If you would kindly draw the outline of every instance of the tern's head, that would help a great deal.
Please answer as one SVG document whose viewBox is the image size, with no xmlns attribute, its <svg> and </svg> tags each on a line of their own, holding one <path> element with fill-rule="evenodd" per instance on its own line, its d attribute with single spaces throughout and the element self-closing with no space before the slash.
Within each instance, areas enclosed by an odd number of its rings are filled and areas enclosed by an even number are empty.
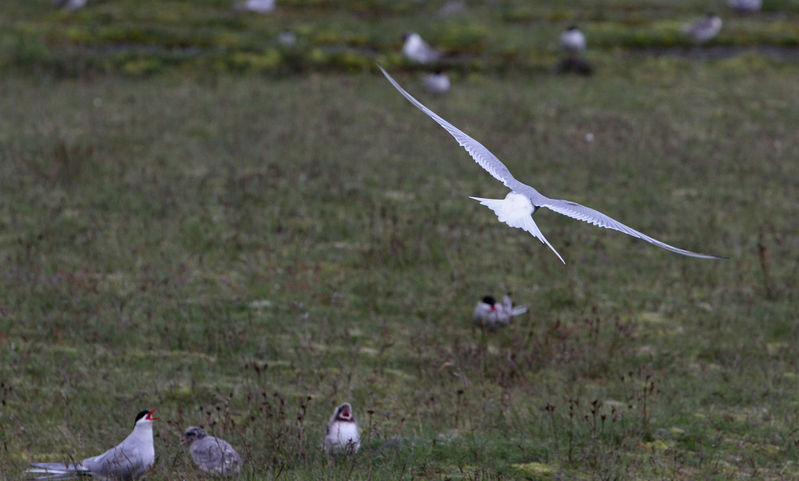
<svg viewBox="0 0 799 481">
<path fill-rule="evenodd" d="M 151 415 L 155 412 L 155 408 L 150 410 L 144 410 L 140 412 L 136 415 L 135 420 L 134 427 L 140 425 L 151 424 L 155 420 L 160 419 Z"/>
<path fill-rule="evenodd" d="M 193 426 L 189 426 L 185 431 L 181 441 L 184 444 L 191 445 L 195 441 L 203 438 L 207 436 L 207 433 L 201 428 Z"/>
<path fill-rule="evenodd" d="M 575 25 L 569 25 L 566 30 L 570 32 L 577 31 L 578 29 L 579 28 Z"/>
<path fill-rule="evenodd" d="M 340 405 L 335 409 L 334 414 L 334 421 L 354 422 L 355 420 L 351 405 L 349 403 L 345 403 Z"/>
<path fill-rule="evenodd" d="M 485 296 L 481 301 L 490 306 L 494 306 L 496 303 L 496 301 L 494 297 L 492 296 Z"/>
</svg>

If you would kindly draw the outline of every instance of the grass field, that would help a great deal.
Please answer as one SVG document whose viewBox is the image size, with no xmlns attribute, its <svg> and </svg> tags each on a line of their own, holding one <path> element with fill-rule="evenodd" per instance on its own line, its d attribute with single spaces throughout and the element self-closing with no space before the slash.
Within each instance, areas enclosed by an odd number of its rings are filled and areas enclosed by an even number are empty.
<svg viewBox="0 0 799 481">
<path fill-rule="evenodd" d="M 544 69 L 503 69 L 488 60 L 473 72 L 460 62 L 449 96 L 425 96 L 418 73 L 383 53 L 397 80 L 429 106 L 496 152 L 517 177 L 550 196 L 585 203 L 667 243 L 727 257 L 723 262 L 691 259 L 542 210 L 535 219 L 567 264 L 529 235 L 498 223 L 493 213 L 467 196 L 502 197 L 507 191 L 469 158 L 446 133 L 405 101 L 371 66 L 354 73 L 344 66 L 302 67 L 303 74 L 222 70 L 204 76 L 203 63 L 165 64 L 143 77 L 112 61 L 102 68 L 81 50 L 64 70 L 50 56 L 60 48 L 44 41 L 48 54 L 8 58 L 0 86 L 0 185 L 0 480 L 21 479 L 29 461 L 58 461 L 96 455 L 125 437 L 138 410 L 156 407 L 156 465 L 146 479 L 202 479 L 177 439 L 187 425 L 198 424 L 231 442 L 247 459 L 241 479 L 711 479 L 793 479 L 799 477 L 799 320 L 796 313 L 799 278 L 799 162 L 799 93 L 796 61 L 751 53 L 708 59 L 597 49 L 598 74 L 590 78 L 557 77 Z M 337 403 L 351 401 L 365 438 L 359 455 L 331 464 L 319 449 L 325 424 Z M 479 296 L 508 292 L 531 310 L 502 331 L 487 335 L 471 329 L 471 312 Z M 93 22 L 90 8 L 73 18 L 57 12 L 41 18 L 23 1 L 11 30 L 46 32 L 62 23 Z M 396 24 L 423 16 L 408 3 L 361 2 Z M 485 17 L 487 22 L 557 22 L 549 10 L 525 10 L 506 4 L 515 13 Z M 631 17 L 654 21 L 661 6 L 652 0 L 638 13 L 619 4 L 604 13 L 615 26 Z M 690 19 L 693 2 L 675 2 L 669 8 Z M 388 28 L 380 43 L 399 47 Z M 558 55 L 544 48 L 531 64 Z M 790 45 L 791 32 L 766 44 Z M 97 9 L 115 11 L 115 2 L 98 2 Z M 482 17 L 481 10 L 466 14 L 466 23 Z M 299 6 L 285 14 L 300 22 Z M 783 2 L 789 20 L 796 5 Z M 343 23 L 359 21 L 338 11 Z M 490 59 L 493 46 L 476 57 Z"/>
</svg>

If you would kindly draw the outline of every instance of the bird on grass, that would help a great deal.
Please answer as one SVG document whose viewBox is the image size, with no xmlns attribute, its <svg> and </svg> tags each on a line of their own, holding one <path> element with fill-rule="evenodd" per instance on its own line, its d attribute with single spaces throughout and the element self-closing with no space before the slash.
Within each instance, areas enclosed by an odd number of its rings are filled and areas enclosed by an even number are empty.
<svg viewBox="0 0 799 481">
<path fill-rule="evenodd" d="M 430 94 L 439 95 L 444 94 L 450 90 L 451 84 L 448 76 L 439 69 L 435 73 L 424 75 L 423 82 L 424 87 Z"/>
<path fill-rule="evenodd" d="M 576 25 L 571 25 L 566 30 L 561 33 L 560 40 L 560 47 L 571 54 L 578 54 L 586 49 L 586 40 L 584 35 Z"/>
<path fill-rule="evenodd" d="M 591 75 L 594 70 L 594 66 L 580 55 L 586 48 L 586 40 L 584 34 L 579 30 L 577 26 L 572 25 L 562 32 L 560 38 L 560 46 L 567 53 L 566 57 L 560 60 L 556 66 L 557 73 L 567 74 L 572 73 L 585 76 Z"/>
<path fill-rule="evenodd" d="M 335 408 L 333 415 L 328 423 L 324 439 L 324 449 L 330 456 L 352 454 L 357 453 L 360 447 L 360 432 L 351 407 L 350 403 L 344 403 Z"/>
<path fill-rule="evenodd" d="M 403 37 L 404 43 L 402 49 L 403 55 L 410 61 L 423 64 L 431 63 L 439 60 L 441 56 L 441 52 L 432 47 L 426 42 L 422 38 L 417 32 L 404 32 Z"/>
<path fill-rule="evenodd" d="M 484 296 L 476 305 L 473 316 L 475 324 L 490 331 L 494 331 L 503 326 L 508 325 L 512 317 L 518 316 L 527 312 L 527 306 L 514 306 L 509 296 L 505 294 L 502 304 L 496 302 L 494 296 Z"/>
<path fill-rule="evenodd" d="M 728 0 L 727 5 L 731 8 L 735 10 L 740 13 L 745 14 L 753 13 L 759 11 L 762 7 L 762 0 Z"/>
<path fill-rule="evenodd" d="M 275 0 L 245 0 L 245 1 L 234 3 L 234 10 L 243 11 L 262 14 L 269 13 L 275 10 L 276 6 Z"/>
<path fill-rule="evenodd" d="M 152 422 L 159 418 L 151 416 L 156 409 L 142 411 L 136 415 L 133 431 L 121 443 L 102 454 L 85 459 L 77 463 L 68 464 L 58 463 L 32 463 L 27 472 L 43 476 L 35 477 L 36 480 L 57 480 L 70 479 L 82 476 L 88 476 L 105 481 L 129 481 L 139 478 L 154 465 L 155 457 L 153 438 Z"/>
<path fill-rule="evenodd" d="M 240 469 L 241 459 L 239 455 L 229 443 L 222 439 L 208 435 L 206 431 L 199 427 L 191 426 L 186 429 L 182 439 L 182 443 L 188 445 L 190 454 L 193 460 L 200 470 L 206 473 L 214 475 L 218 474 L 227 475 L 239 474 Z"/>
<path fill-rule="evenodd" d="M 506 166 L 493 154 L 481 144 L 423 105 L 400 86 L 379 64 L 378 67 L 391 84 L 412 104 L 431 118 L 449 133 L 470 155 L 481 167 L 511 190 L 504 199 L 493 199 L 470 197 L 491 209 L 497 215 L 498 219 L 512 227 L 523 229 L 547 245 L 565 265 L 564 260 L 544 236 L 534 221 L 532 216 L 537 209 L 544 207 L 566 216 L 601 227 L 616 230 L 645 241 L 667 250 L 687 256 L 718 260 L 717 256 L 693 252 L 675 247 L 655 239 L 629 227 L 598 211 L 574 202 L 548 198 L 532 187 L 515 179 Z"/>
<path fill-rule="evenodd" d="M 707 13 L 704 17 L 692 23 L 684 25 L 681 29 L 683 32 L 691 36 L 696 43 L 704 43 L 718 35 L 722 27 L 722 19 L 713 13 Z"/>
<path fill-rule="evenodd" d="M 86 6 L 87 0 L 52 0 L 52 4 L 57 7 L 63 9 L 67 11 L 76 11 Z"/>
</svg>

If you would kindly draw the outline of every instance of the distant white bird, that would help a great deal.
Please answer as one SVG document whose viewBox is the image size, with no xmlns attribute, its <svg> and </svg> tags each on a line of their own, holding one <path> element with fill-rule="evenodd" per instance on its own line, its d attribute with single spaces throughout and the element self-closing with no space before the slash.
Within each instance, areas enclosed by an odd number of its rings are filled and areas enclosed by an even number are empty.
<svg viewBox="0 0 799 481">
<path fill-rule="evenodd" d="M 296 34 L 288 29 L 284 31 L 280 32 L 277 38 L 279 44 L 287 47 L 295 45 L 297 41 Z"/>
<path fill-rule="evenodd" d="M 473 314 L 475 324 L 491 331 L 495 330 L 502 326 L 508 325 L 512 317 L 523 314 L 527 312 L 527 306 L 518 306 L 514 307 L 509 296 L 505 294 L 502 304 L 497 303 L 493 296 L 487 296 L 478 301 Z"/>
<path fill-rule="evenodd" d="M 449 17 L 455 15 L 460 14 L 466 11 L 467 7 L 465 3 L 461 0 L 448 0 L 437 12 L 438 16 L 443 17 Z"/>
<path fill-rule="evenodd" d="M 134 429 L 131 434 L 115 447 L 100 455 L 85 459 L 75 464 L 49 463 L 31 463 L 32 468 L 27 469 L 28 473 L 46 474 L 34 479 L 38 480 L 58 480 L 75 478 L 79 476 L 89 476 L 101 480 L 113 481 L 122 480 L 127 481 L 135 479 L 142 475 L 154 465 L 155 457 L 153 438 L 152 421 L 159 419 L 151 415 L 156 409 L 140 411 L 135 418 Z"/>
<path fill-rule="evenodd" d="M 759 11 L 762 7 L 762 0 L 728 0 L 727 5 L 732 8 L 741 13 L 751 13 Z"/>
<path fill-rule="evenodd" d="M 491 199 L 470 197 L 493 210 L 499 220 L 513 227 L 525 230 L 548 246 L 565 265 L 564 260 L 544 236 L 534 221 L 532 215 L 539 207 L 545 207 L 556 212 L 597 226 L 616 230 L 641 239 L 667 250 L 688 256 L 711 259 L 718 259 L 718 257 L 677 248 L 648 236 L 625 225 L 598 211 L 571 201 L 551 199 L 541 194 L 534 188 L 515 179 L 505 165 L 493 154 L 481 144 L 448 122 L 426 107 L 404 90 L 382 67 L 378 65 L 383 74 L 396 89 L 411 103 L 430 117 L 455 138 L 481 167 L 511 190 L 504 199 Z"/>
<path fill-rule="evenodd" d="M 718 16 L 712 13 L 708 13 L 702 18 L 692 23 L 684 25 L 681 29 L 683 32 L 689 35 L 698 43 L 703 43 L 715 37 L 720 31 L 722 27 L 722 19 Z"/>
<path fill-rule="evenodd" d="M 357 453 L 360 447 L 360 432 L 351 407 L 350 403 L 345 403 L 338 406 L 334 411 L 333 415 L 328 423 L 324 439 L 324 450 L 331 455 L 352 454 Z"/>
<path fill-rule="evenodd" d="M 275 0 L 246 0 L 235 4 L 234 5 L 234 9 L 241 11 L 247 11 L 260 14 L 269 13 L 275 10 L 276 6 Z"/>
<path fill-rule="evenodd" d="M 425 75 L 423 79 L 423 86 L 430 94 L 443 94 L 449 91 L 451 86 L 450 81 L 447 75 L 440 71 L 434 72 L 436 73 Z"/>
<path fill-rule="evenodd" d="M 57 7 L 61 8 L 68 11 L 73 11 L 78 10 L 82 8 L 87 4 L 87 0 L 52 0 L 52 4 Z"/>
<path fill-rule="evenodd" d="M 403 36 L 404 43 L 402 48 L 402 52 L 405 57 L 411 61 L 424 64 L 434 62 L 440 59 L 441 56 L 441 52 L 433 48 L 426 42 L 422 39 L 420 35 L 414 32 L 406 32 Z"/>
<path fill-rule="evenodd" d="M 206 431 L 198 427 L 191 426 L 187 428 L 182 439 L 183 443 L 188 445 L 191 457 L 197 465 L 203 472 L 211 474 L 239 474 L 241 461 L 240 456 L 230 444 L 224 440 L 207 434 Z"/>
<path fill-rule="evenodd" d="M 562 32 L 560 38 L 560 44 L 563 49 L 572 54 L 578 54 L 586 49 L 586 40 L 584 35 L 574 24 Z"/>
</svg>

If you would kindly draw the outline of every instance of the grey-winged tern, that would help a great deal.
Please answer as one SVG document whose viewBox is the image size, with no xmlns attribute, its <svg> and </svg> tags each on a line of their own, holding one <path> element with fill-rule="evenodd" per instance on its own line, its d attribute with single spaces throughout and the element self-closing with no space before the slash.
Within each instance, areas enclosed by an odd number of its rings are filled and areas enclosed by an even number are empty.
<svg viewBox="0 0 799 481">
<path fill-rule="evenodd" d="M 500 221 L 512 227 L 524 229 L 549 247 L 565 265 L 564 260 L 544 236 L 534 221 L 532 215 L 539 207 L 544 207 L 566 216 L 589 223 L 596 226 L 616 230 L 641 239 L 664 249 L 687 256 L 710 259 L 720 259 L 716 256 L 693 252 L 675 247 L 655 239 L 629 227 L 598 211 L 574 202 L 548 198 L 532 187 L 515 179 L 506 166 L 484 146 L 426 107 L 407 92 L 378 64 L 378 67 L 391 84 L 410 102 L 446 130 L 471 156 L 481 167 L 511 190 L 504 199 L 490 199 L 475 197 L 470 197 L 494 211 Z"/>
<path fill-rule="evenodd" d="M 478 326 L 493 331 L 502 326 L 508 325 L 512 317 L 523 314 L 527 312 L 527 306 L 514 306 L 509 296 L 505 295 L 501 304 L 497 302 L 493 296 L 484 296 L 476 305 L 473 315 L 474 322 Z"/>
<path fill-rule="evenodd" d="M 57 463 L 31 463 L 32 468 L 27 469 L 28 473 L 45 474 L 37 478 L 35 480 L 58 480 L 74 478 L 80 476 L 89 476 L 102 480 L 132 480 L 141 476 L 154 465 L 155 457 L 153 438 L 152 422 L 158 418 L 152 416 L 154 409 L 142 411 L 136 415 L 133 432 L 119 444 L 100 455 L 88 458 L 76 463 L 69 464 Z"/>
</svg>

